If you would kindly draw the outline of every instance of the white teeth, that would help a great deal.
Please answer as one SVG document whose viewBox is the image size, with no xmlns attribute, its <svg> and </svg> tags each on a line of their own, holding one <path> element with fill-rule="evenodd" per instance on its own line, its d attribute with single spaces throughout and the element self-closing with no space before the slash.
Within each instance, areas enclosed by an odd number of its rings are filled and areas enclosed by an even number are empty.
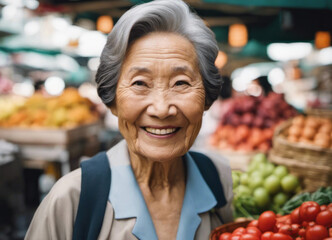
<svg viewBox="0 0 332 240">
<path fill-rule="evenodd" d="M 161 129 L 151 128 L 145 128 L 146 131 L 153 134 L 160 135 L 164 135 L 172 133 L 176 131 L 176 128 Z"/>
</svg>

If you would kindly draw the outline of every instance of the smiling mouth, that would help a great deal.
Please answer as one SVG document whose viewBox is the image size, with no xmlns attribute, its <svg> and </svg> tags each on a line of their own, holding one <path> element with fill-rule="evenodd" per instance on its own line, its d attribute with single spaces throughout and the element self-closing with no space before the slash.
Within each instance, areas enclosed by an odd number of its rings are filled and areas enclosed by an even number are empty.
<svg viewBox="0 0 332 240">
<path fill-rule="evenodd" d="M 147 132 L 151 134 L 163 136 L 164 135 L 169 135 L 174 133 L 178 131 L 181 128 L 163 128 L 163 129 L 147 127 L 142 128 Z"/>
</svg>

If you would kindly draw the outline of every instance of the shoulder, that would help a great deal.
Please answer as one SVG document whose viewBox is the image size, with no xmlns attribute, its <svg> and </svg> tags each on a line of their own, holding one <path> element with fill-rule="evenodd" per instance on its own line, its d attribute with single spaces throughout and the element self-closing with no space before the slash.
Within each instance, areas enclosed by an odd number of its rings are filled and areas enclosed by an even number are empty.
<svg viewBox="0 0 332 240">
<path fill-rule="evenodd" d="M 40 205 L 39 208 L 44 208 L 48 210 L 46 211 L 52 212 L 56 215 L 60 214 L 64 209 L 71 212 L 75 215 L 77 210 L 79 201 L 81 186 L 81 169 L 79 168 L 65 175 L 57 181 Z"/>
<path fill-rule="evenodd" d="M 69 173 L 58 180 L 51 190 L 43 200 L 36 211 L 30 225 L 25 239 L 71 239 L 73 223 L 75 219 L 79 201 L 81 184 L 81 170 L 77 169 Z"/>
<path fill-rule="evenodd" d="M 80 194 L 81 186 L 81 179 L 82 173 L 81 168 L 79 168 L 65 175 L 58 180 L 55 184 L 51 190 L 49 194 L 52 198 L 62 198 L 70 196 L 78 195 Z"/>
</svg>

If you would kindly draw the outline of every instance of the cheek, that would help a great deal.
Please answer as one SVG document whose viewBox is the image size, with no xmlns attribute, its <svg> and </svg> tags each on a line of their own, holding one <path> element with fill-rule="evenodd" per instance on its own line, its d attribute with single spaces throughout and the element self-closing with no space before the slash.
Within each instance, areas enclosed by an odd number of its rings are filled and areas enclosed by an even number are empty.
<svg viewBox="0 0 332 240">
<path fill-rule="evenodd" d="M 133 94 L 128 91 L 123 90 L 125 91 L 118 91 L 116 101 L 117 105 L 117 109 L 119 121 L 125 121 L 132 124 L 136 121 L 142 111 L 144 107 L 144 103 L 145 102 L 140 99 L 135 98 Z"/>
<path fill-rule="evenodd" d="M 184 115 L 188 121 L 188 126 L 185 133 L 185 148 L 189 150 L 190 146 L 191 147 L 195 140 L 200 130 L 202 122 L 203 112 L 204 114 L 205 96 L 205 91 L 203 90 L 199 90 L 201 91 L 198 91 L 189 98 L 182 102 L 182 106 L 181 109 Z"/>
<path fill-rule="evenodd" d="M 191 124 L 200 123 L 202 119 L 202 116 L 204 112 L 205 100 L 205 94 L 204 90 L 199 90 L 194 92 L 189 96 L 188 96 L 181 100 L 183 101 L 179 101 L 179 105 L 181 106 L 181 110 L 185 116 L 188 120 L 190 125 Z"/>
<path fill-rule="evenodd" d="M 119 129 L 121 133 L 126 140 L 129 145 L 133 144 L 135 143 L 131 141 L 134 141 L 137 137 L 138 132 L 135 125 L 135 122 L 139 117 L 144 107 L 143 105 L 144 105 L 142 101 L 134 98 L 132 94 L 128 91 L 123 90 L 123 91 L 119 90 L 121 91 L 117 91 L 116 105 L 117 111 L 117 115 L 118 119 Z"/>
</svg>

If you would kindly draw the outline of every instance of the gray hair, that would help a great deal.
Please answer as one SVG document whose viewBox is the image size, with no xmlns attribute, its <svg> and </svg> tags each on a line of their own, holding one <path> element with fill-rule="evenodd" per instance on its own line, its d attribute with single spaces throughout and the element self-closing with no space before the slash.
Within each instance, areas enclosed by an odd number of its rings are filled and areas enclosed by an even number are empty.
<svg viewBox="0 0 332 240">
<path fill-rule="evenodd" d="M 205 102 L 205 106 L 211 106 L 213 101 L 217 99 L 222 83 L 220 74 L 214 63 L 218 53 L 218 46 L 214 34 L 195 13 L 192 13 L 187 5 L 182 0 L 156 0 L 151 2 L 145 3 L 134 7 L 127 11 L 118 21 L 109 35 L 107 41 L 100 58 L 100 64 L 96 76 L 97 90 L 100 97 L 106 106 L 111 106 L 114 99 L 118 80 L 120 76 L 122 64 L 124 60 L 129 44 L 141 37 L 152 32 L 170 32 L 179 34 L 189 40 L 193 45 L 196 51 L 200 71 L 203 81 L 206 93 Z"/>
</svg>

